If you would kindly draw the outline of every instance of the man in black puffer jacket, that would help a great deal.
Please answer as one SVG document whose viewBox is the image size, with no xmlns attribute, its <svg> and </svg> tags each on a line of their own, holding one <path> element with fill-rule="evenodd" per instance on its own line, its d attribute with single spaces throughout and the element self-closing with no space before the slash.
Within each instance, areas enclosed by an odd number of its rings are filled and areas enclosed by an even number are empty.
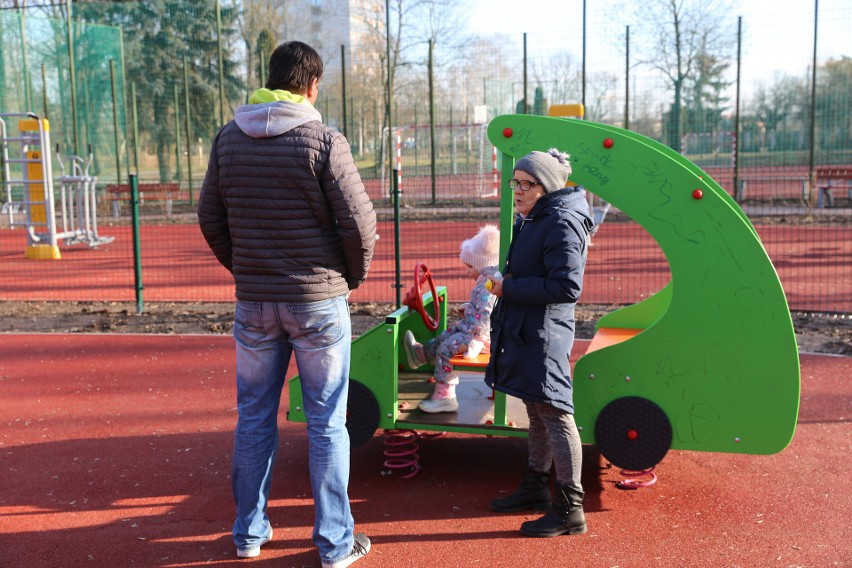
<svg viewBox="0 0 852 568">
<path fill-rule="evenodd" d="M 355 534 L 348 496 L 349 438 L 345 427 L 351 335 L 348 295 L 365 280 L 374 250 L 376 223 L 375 213 L 355 165 L 348 142 L 342 134 L 322 123 L 320 113 L 314 108 L 324 64 L 315 50 L 302 42 L 284 42 L 272 53 L 266 88 L 257 90 L 215 137 L 198 205 L 200 229 L 219 262 L 233 274 L 237 299 L 235 325 L 238 422 L 236 426 L 232 483 L 237 512 L 232 533 L 238 557 L 254 557 L 273 536 L 267 506 L 278 443 L 277 414 L 290 356 L 295 352 L 307 419 L 311 483 L 316 507 L 314 537 L 324 568 L 347 566 L 368 553 L 371 541 L 363 534 Z"/>
</svg>

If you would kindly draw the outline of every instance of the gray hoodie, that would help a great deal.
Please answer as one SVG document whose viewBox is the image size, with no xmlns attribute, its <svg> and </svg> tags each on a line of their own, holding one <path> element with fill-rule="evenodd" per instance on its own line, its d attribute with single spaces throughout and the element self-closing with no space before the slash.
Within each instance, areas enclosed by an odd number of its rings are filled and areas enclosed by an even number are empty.
<svg viewBox="0 0 852 568">
<path fill-rule="evenodd" d="M 238 107 L 235 112 L 235 121 L 237 125 L 244 133 L 253 138 L 265 138 L 277 136 L 291 130 L 296 127 L 309 122 L 315 121 L 322 122 L 321 114 L 312 105 L 283 101 L 277 102 L 243 105 Z"/>
</svg>

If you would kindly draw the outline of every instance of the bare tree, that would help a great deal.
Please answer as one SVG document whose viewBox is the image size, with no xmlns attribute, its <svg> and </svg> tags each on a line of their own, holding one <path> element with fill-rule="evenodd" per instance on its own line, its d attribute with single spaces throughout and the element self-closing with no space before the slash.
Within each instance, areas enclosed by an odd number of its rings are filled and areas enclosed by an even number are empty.
<svg viewBox="0 0 852 568">
<path fill-rule="evenodd" d="M 361 58 L 368 58 L 370 69 L 379 69 L 380 77 L 354 74 L 353 89 L 364 89 L 357 94 L 363 98 L 362 94 L 383 101 L 381 112 L 381 127 L 388 127 L 389 101 L 386 86 L 388 82 L 388 72 L 393 90 L 392 96 L 395 106 L 392 114 L 394 123 L 412 121 L 415 101 L 423 101 L 428 89 L 428 74 L 429 44 L 431 39 L 435 50 L 434 61 L 453 61 L 453 47 L 458 47 L 462 37 L 464 4 L 450 0 L 388 0 L 389 22 L 385 12 L 365 21 L 369 32 L 360 38 Z M 444 81 L 436 80 L 436 99 L 441 96 L 438 91 L 453 74 L 444 76 Z M 406 116 L 396 116 L 397 110 L 404 112 Z M 374 53 L 366 53 L 366 49 L 372 49 Z"/>
<path fill-rule="evenodd" d="M 531 72 L 534 83 L 546 86 L 548 91 L 548 98 L 555 104 L 562 104 L 579 101 L 581 97 L 581 71 L 576 58 L 566 51 L 555 53 L 542 62 L 533 61 L 531 65 Z"/>
<path fill-rule="evenodd" d="M 603 72 L 594 72 L 589 75 L 587 81 L 587 101 L 586 118 L 591 121 L 611 123 L 614 117 L 617 116 L 617 103 L 616 90 L 618 81 L 615 73 Z"/>
<path fill-rule="evenodd" d="M 405 92 L 409 99 L 416 100 L 428 91 L 429 58 L 428 53 L 430 42 L 433 50 L 432 65 L 434 97 L 449 102 L 449 113 L 454 108 L 465 108 L 467 100 L 467 83 L 459 80 L 458 74 L 453 72 L 458 52 L 465 43 L 463 15 L 461 11 L 464 5 L 454 0 L 407 0 L 410 9 L 405 28 L 401 32 L 406 34 L 406 41 L 401 45 L 404 65 L 401 69 L 404 78 L 400 85 L 400 91 Z M 455 117 L 454 122 L 460 122 Z"/>
<path fill-rule="evenodd" d="M 427 90 L 429 53 L 430 41 L 433 49 L 433 62 L 436 71 L 449 67 L 454 59 L 454 54 L 464 43 L 463 36 L 464 24 L 462 10 L 465 5 L 454 0 L 390 0 L 391 23 L 390 70 L 395 98 L 415 100 L 420 99 Z M 436 91 L 441 87 L 442 81 L 436 80 Z M 387 69 L 386 53 L 381 57 Z"/>
<path fill-rule="evenodd" d="M 441 71 L 442 77 L 446 77 L 446 83 L 439 85 L 439 91 L 464 105 L 487 105 L 492 116 L 513 111 L 513 100 L 512 83 L 518 73 L 518 66 L 512 64 L 511 49 L 500 37 L 491 36 L 483 38 L 466 38 L 465 44 L 457 49 L 447 60 L 447 65 Z M 483 67 L 483 62 L 487 62 L 487 66 Z"/>
<path fill-rule="evenodd" d="M 270 41 L 274 44 L 274 39 L 286 28 L 287 20 L 286 2 L 279 0 L 241 0 L 241 9 L 239 15 L 239 31 L 241 38 L 245 45 L 245 80 L 247 85 L 251 86 L 260 84 L 261 74 L 260 68 L 265 65 L 265 61 L 260 60 L 262 56 L 267 59 L 272 53 L 268 52 Z"/>
<path fill-rule="evenodd" d="M 801 149 L 801 133 L 806 130 L 806 115 L 808 96 L 807 83 L 800 78 L 790 75 L 776 77 L 773 84 L 768 87 L 761 84 L 756 91 L 749 106 L 752 115 L 759 125 L 760 137 L 759 146 L 765 146 L 768 151 L 779 151 Z"/>
<path fill-rule="evenodd" d="M 640 62 L 661 72 L 674 94 L 669 115 L 668 144 L 680 151 L 681 123 L 684 91 L 690 81 L 695 79 L 697 70 L 703 58 L 709 57 L 718 62 L 729 60 L 733 48 L 736 44 L 733 25 L 727 21 L 730 8 L 728 0 L 642 0 L 638 5 L 637 19 L 641 26 L 652 27 L 646 33 L 647 37 L 656 37 L 655 41 L 651 42 L 644 56 L 640 57 Z"/>
</svg>

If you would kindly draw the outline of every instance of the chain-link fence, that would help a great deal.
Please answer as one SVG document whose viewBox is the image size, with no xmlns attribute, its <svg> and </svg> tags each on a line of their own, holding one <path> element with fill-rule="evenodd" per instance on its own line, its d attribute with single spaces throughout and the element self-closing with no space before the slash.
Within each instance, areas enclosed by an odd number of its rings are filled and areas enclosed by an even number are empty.
<svg viewBox="0 0 852 568">
<path fill-rule="evenodd" d="M 0 299 L 133 300 L 134 294 L 133 240 L 126 184 L 128 173 L 138 173 L 141 192 L 141 272 L 148 301 L 230 301 L 234 295 L 228 273 L 215 264 L 197 230 L 193 213 L 211 141 L 218 129 L 264 80 L 264 61 L 279 41 L 298 38 L 317 47 L 327 64 L 317 105 L 325 120 L 346 134 L 382 223 L 371 281 L 354 299 L 391 303 L 416 262 L 428 262 L 440 281 L 464 299 L 468 285 L 457 248 L 481 223 L 498 221 L 499 159 L 484 133 L 489 120 L 500 113 L 547 113 L 558 105 L 584 103 L 585 119 L 625 127 L 660 141 L 684 153 L 734 196 L 754 223 L 778 271 L 792 310 L 852 313 L 852 147 L 852 6 L 841 0 L 824 0 L 816 6 L 795 5 L 747 19 L 730 12 L 680 14 L 682 38 L 668 31 L 671 14 L 646 12 L 641 18 L 625 4 L 590 5 L 589 12 L 538 32 L 485 36 L 459 30 L 422 37 L 381 2 L 350 2 L 344 18 L 340 2 L 314 2 L 300 12 L 296 1 L 266 14 L 263 2 L 154 1 L 74 4 L 70 19 L 63 5 L 36 10 L 0 10 L 0 113 L 31 112 L 50 121 L 51 140 L 59 144 L 60 159 L 93 154 L 89 174 L 96 179 L 98 231 L 116 239 L 97 248 L 59 243 L 63 258 L 44 262 L 25 258 L 26 238 L 14 203 L 15 145 L 2 170 L 4 210 L 0 222 Z M 602 223 L 590 255 L 584 301 L 608 304 L 632 303 L 655 292 L 668 281 L 668 267 L 662 252 L 640 226 L 596 198 L 592 203 Z M 400 239 L 402 266 L 394 266 L 395 244 L 390 195 L 390 168 L 397 169 L 403 194 Z M 5 137 L 16 136 L 17 120 L 8 119 Z M 387 74 L 392 76 L 392 105 L 387 105 Z M 679 69 L 668 57 L 679 54 L 686 65 Z M 55 147 L 43 149 L 58 163 Z M 389 20 L 393 41 L 384 39 Z"/>
</svg>

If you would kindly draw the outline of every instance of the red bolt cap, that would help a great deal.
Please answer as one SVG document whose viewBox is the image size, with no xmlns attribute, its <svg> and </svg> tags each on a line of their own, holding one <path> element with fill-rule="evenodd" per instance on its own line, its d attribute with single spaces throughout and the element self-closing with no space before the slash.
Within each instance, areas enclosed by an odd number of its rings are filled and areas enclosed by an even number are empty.
<svg viewBox="0 0 852 568">
<path fill-rule="evenodd" d="M 692 193 L 693 198 L 697 200 L 701 199 L 703 196 L 703 191 L 700 189 L 694 189 Z"/>
<path fill-rule="evenodd" d="M 635 440 L 638 436 L 638 432 L 636 430 L 632 429 L 627 431 L 627 438 L 631 440 Z"/>
<path fill-rule="evenodd" d="M 513 130 L 510 128 L 508 127 L 503 129 L 503 134 L 505 138 L 511 138 L 513 134 Z"/>
<path fill-rule="evenodd" d="M 603 146 L 608 149 L 612 147 L 614 145 L 614 141 L 610 138 L 606 138 L 603 142 Z"/>
</svg>

